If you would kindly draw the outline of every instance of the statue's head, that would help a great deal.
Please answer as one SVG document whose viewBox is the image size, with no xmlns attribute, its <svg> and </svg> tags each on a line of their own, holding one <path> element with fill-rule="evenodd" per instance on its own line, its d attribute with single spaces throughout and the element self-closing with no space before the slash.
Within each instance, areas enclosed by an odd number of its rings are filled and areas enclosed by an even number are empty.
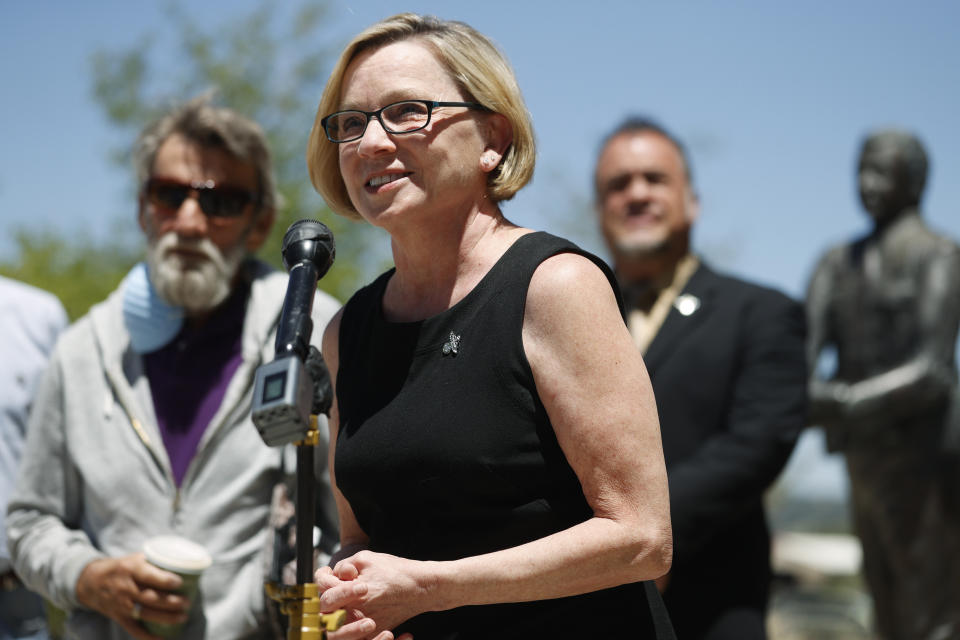
<svg viewBox="0 0 960 640">
<path fill-rule="evenodd" d="M 927 177 L 928 163 L 927 156 L 922 144 L 915 135 L 900 130 L 888 129 L 874 132 L 865 138 L 860 157 L 858 171 L 858 183 L 861 200 L 865 208 L 877 224 L 883 224 L 898 216 L 903 211 L 918 208 Z"/>
</svg>

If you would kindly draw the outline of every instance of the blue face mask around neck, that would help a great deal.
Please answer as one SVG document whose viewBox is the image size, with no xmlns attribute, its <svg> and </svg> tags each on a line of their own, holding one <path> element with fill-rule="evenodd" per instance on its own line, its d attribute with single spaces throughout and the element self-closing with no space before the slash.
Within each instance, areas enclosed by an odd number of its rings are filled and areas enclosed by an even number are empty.
<svg viewBox="0 0 960 640">
<path fill-rule="evenodd" d="M 140 262 L 132 268 L 121 284 L 123 299 L 123 309 L 124 323 L 130 335 L 132 349 L 139 354 L 146 354 L 157 350 L 169 343 L 178 333 L 183 325 L 184 313 L 183 308 L 172 306 L 160 297 L 153 285 L 145 262 Z"/>
</svg>

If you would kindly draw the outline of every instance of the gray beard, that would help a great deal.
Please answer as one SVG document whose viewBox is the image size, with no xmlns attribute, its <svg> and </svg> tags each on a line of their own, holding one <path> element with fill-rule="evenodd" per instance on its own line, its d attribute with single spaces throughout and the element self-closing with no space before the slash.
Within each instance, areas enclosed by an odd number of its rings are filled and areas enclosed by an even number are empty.
<svg viewBox="0 0 960 640">
<path fill-rule="evenodd" d="M 182 239 L 174 232 L 169 232 L 149 242 L 147 254 L 147 261 L 150 278 L 159 296 L 171 305 L 182 307 L 188 315 L 209 311 L 224 301 L 231 291 L 233 279 L 246 253 L 241 243 L 224 254 L 207 238 L 196 241 Z M 185 261 L 179 255 L 167 253 L 173 247 L 187 247 L 204 255 L 205 259 Z"/>
<path fill-rule="evenodd" d="M 641 245 L 634 243 L 629 244 L 616 242 L 614 246 L 617 255 L 623 258 L 635 260 L 653 258 L 661 256 L 668 253 L 672 245 L 670 237 L 658 242 L 649 244 Z"/>
</svg>

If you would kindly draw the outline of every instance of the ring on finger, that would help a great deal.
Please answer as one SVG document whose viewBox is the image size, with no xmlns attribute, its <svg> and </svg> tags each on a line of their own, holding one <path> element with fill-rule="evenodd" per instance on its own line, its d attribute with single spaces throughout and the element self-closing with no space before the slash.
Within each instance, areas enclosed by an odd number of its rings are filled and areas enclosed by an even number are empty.
<svg viewBox="0 0 960 640">
<path fill-rule="evenodd" d="M 132 607 L 131 616 L 134 620 L 140 620 L 142 611 L 142 604 L 139 602 L 135 602 Z"/>
</svg>

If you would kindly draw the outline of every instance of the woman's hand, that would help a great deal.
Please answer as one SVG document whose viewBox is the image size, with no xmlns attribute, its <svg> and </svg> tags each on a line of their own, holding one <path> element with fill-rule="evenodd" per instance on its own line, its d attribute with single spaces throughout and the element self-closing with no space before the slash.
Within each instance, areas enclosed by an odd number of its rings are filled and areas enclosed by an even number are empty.
<svg viewBox="0 0 960 640">
<path fill-rule="evenodd" d="M 365 550 L 339 561 L 332 569 L 325 567 L 317 572 L 316 577 L 321 595 L 321 609 L 324 613 L 344 608 L 348 613 L 348 623 L 338 631 L 329 633 L 330 640 L 393 640 L 394 636 L 389 630 L 429 608 L 424 604 L 428 591 L 424 584 L 422 563 Z M 411 634 L 404 634 L 396 640 L 412 640 Z"/>
<path fill-rule="evenodd" d="M 347 614 L 346 623 L 334 632 L 328 632 L 327 637 L 340 639 L 351 638 L 356 638 L 360 639 L 373 638 L 377 640 L 393 640 L 393 636 L 387 631 L 388 635 L 380 634 L 371 636 L 376 630 L 376 624 L 372 619 L 365 616 L 359 609 L 343 607 L 323 607 L 323 613 L 331 613 L 340 608 L 344 609 Z M 337 577 L 329 566 L 323 566 L 314 574 L 320 596 L 330 589 L 343 585 L 344 581 Z"/>
</svg>

